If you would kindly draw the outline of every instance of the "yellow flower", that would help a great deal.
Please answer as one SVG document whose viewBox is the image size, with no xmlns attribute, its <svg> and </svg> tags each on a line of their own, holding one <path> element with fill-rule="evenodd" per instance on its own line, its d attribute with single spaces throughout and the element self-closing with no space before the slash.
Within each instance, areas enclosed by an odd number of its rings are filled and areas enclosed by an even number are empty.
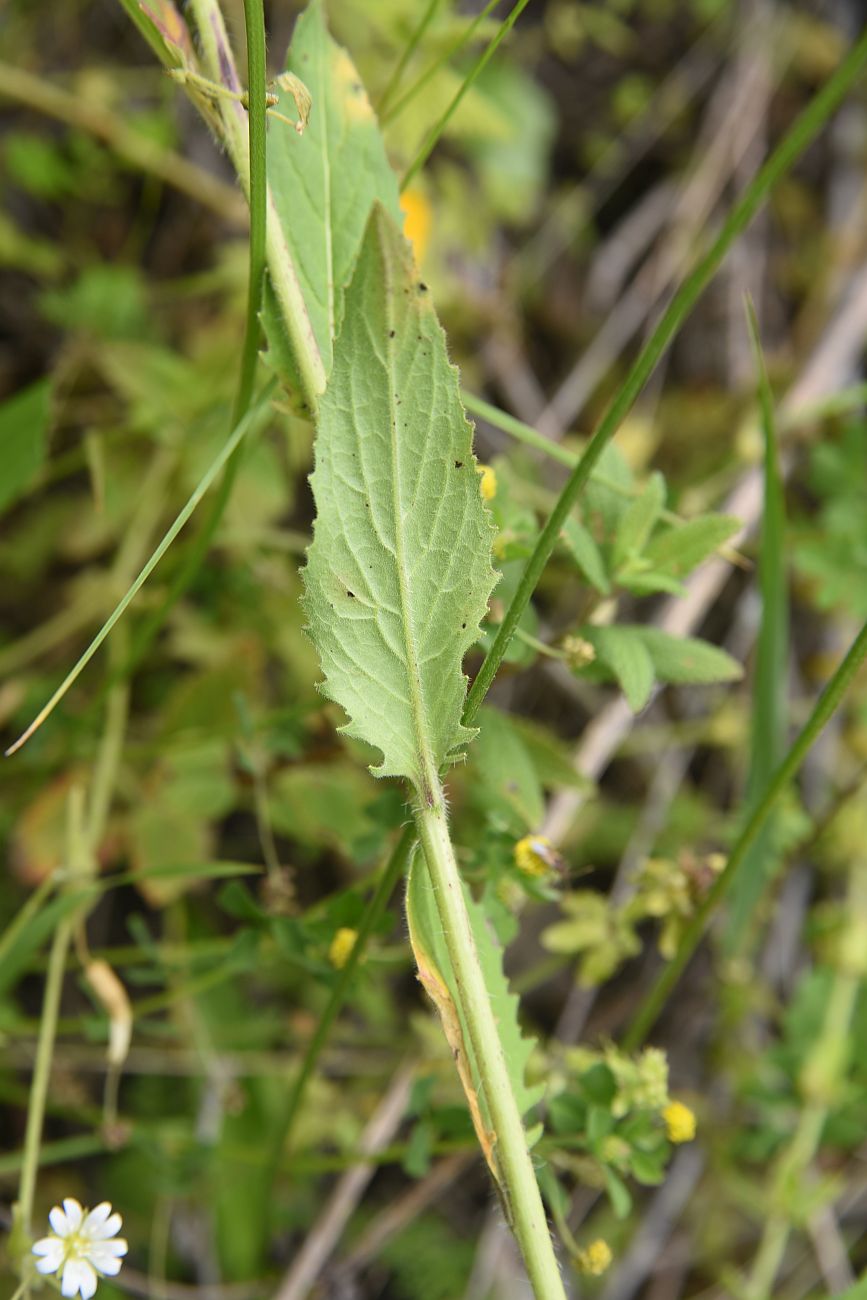
<svg viewBox="0 0 867 1300">
<path fill-rule="evenodd" d="M 497 489 L 497 480 L 495 470 L 490 466 L 481 463 L 476 466 L 477 471 L 480 475 L 480 490 L 483 500 L 490 501 L 495 497 Z"/>
<path fill-rule="evenodd" d="M 577 1263 L 580 1271 L 586 1275 L 597 1277 L 604 1273 L 611 1264 L 613 1256 L 610 1248 L 604 1239 L 599 1238 L 590 1243 L 585 1249 L 579 1251 L 577 1255 Z"/>
<path fill-rule="evenodd" d="M 678 1101 L 672 1101 L 662 1110 L 662 1116 L 665 1123 L 668 1138 L 673 1143 L 678 1144 L 692 1141 L 696 1133 L 696 1117 L 689 1107 Z"/>
<path fill-rule="evenodd" d="M 427 199 L 420 190 L 410 188 L 400 196 L 400 207 L 404 215 L 404 234 L 413 246 L 416 261 L 421 263 L 427 250 L 431 221 L 431 208 Z"/>
<path fill-rule="evenodd" d="M 342 926 L 336 932 L 330 946 L 328 955 L 331 963 L 336 969 L 343 969 L 355 945 L 358 935 L 356 930 Z"/>
<path fill-rule="evenodd" d="M 562 864 L 560 857 L 551 841 L 547 837 L 539 835 L 527 835 L 517 842 L 514 847 L 514 860 L 519 871 L 526 875 L 534 877 L 544 877 L 557 870 Z"/>
</svg>

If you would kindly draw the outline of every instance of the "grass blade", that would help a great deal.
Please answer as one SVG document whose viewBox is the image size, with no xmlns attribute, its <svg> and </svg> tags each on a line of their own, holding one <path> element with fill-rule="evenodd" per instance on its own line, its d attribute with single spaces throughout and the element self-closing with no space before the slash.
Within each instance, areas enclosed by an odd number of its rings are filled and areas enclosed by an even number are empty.
<svg viewBox="0 0 867 1300">
<path fill-rule="evenodd" d="M 777 769 L 731 851 L 728 862 L 687 927 L 675 956 L 656 981 L 627 1030 L 622 1043 L 625 1051 L 635 1050 L 644 1040 L 656 1021 L 668 997 L 701 939 L 710 918 L 733 884 L 759 834 L 780 797 L 797 774 L 809 750 L 840 704 L 849 686 L 867 656 L 867 624 L 865 624 L 818 700 L 810 717 L 783 761 Z"/>
<path fill-rule="evenodd" d="M 382 116 L 382 125 L 384 126 L 399 115 L 410 101 L 427 85 L 431 78 L 463 48 L 472 38 L 478 27 L 501 0 L 489 0 L 484 8 L 468 26 L 452 47 L 433 62 L 427 68 L 404 94 L 395 106 Z"/>
<path fill-rule="evenodd" d="M 773 398 L 761 349 L 757 320 L 751 303 L 746 310 L 756 369 L 765 454 L 764 501 L 758 568 L 762 612 L 757 647 L 753 695 L 750 764 L 744 803 L 746 813 L 753 809 L 785 752 L 786 728 L 786 671 L 788 640 L 788 601 L 785 557 L 786 533 L 784 493 L 778 458 Z M 731 955 L 742 949 L 749 934 L 749 920 L 779 862 L 773 846 L 775 817 L 771 815 L 745 859 L 732 892 L 725 947 Z"/>
<path fill-rule="evenodd" d="M 414 160 L 407 170 L 401 182 L 401 191 L 407 188 L 426 161 L 465 95 L 495 52 L 499 45 L 512 28 L 529 0 L 518 0 L 512 10 L 486 48 L 476 61 L 443 114 L 431 129 Z"/>
<path fill-rule="evenodd" d="M 632 367 L 592 437 L 580 461 L 567 482 L 541 534 L 497 634 L 470 691 L 463 720 L 469 725 L 474 719 L 557 542 L 562 526 L 585 486 L 601 454 L 632 407 L 654 369 L 738 236 L 746 229 L 777 182 L 783 177 L 817 134 L 863 71 L 867 58 L 867 36 L 866 32 L 802 113 L 752 181 L 727 218 L 715 240 L 676 293 Z"/>
<path fill-rule="evenodd" d="M 248 434 L 262 425 L 270 408 L 270 399 L 277 382 L 272 380 L 262 392 L 254 405 L 235 428 L 232 434 L 200 480 L 190 497 L 136 578 L 64 680 L 22 735 L 6 751 L 7 758 L 19 750 L 51 714 L 117 623 L 165 554 L 236 449 Z"/>
</svg>

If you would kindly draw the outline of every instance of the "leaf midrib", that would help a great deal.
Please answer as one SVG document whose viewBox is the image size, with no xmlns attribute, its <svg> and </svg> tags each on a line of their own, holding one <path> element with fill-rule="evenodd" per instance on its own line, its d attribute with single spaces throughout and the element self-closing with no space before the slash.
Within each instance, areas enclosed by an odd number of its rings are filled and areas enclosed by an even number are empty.
<svg viewBox="0 0 867 1300">
<path fill-rule="evenodd" d="M 410 615 L 409 578 L 405 561 L 404 520 L 400 490 L 401 485 L 397 402 L 395 389 L 397 324 L 394 317 L 394 300 L 393 270 L 386 250 L 380 242 L 383 267 L 387 327 L 385 343 L 388 382 L 392 480 L 392 499 L 395 522 L 395 560 L 397 568 L 401 614 L 406 650 L 410 706 L 419 760 L 419 776 L 423 785 L 419 792 L 428 804 L 432 802 L 437 778 L 436 765 L 427 740 L 426 715 L 422 693 L 420 666 Z"/>
</svg>

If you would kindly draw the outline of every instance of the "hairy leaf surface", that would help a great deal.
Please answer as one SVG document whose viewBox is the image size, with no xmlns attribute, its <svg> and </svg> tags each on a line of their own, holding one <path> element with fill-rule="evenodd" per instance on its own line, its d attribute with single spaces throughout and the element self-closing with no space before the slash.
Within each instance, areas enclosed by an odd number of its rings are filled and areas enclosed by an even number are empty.
<svg viewBox="0 0 867 1300">
<path fill-rule="evenodd" d="M 301 79 L 313 98 L 309 121 L 302 135 L 288 124 L 272 117 L 268 139 L 268 180 L 279 220 L 299 277 L 307 310 L 327 375 L 331 370 L 333 345 L 342 317 L 344 290 L 350 278 L 373 203 L 378 200 L 400 221 L 397 182 L 387 158 L 383 140 L 362 82 L 347 52 L 329 36 L 321 0 L 314 0 L 297 21 L 285 68 Z M 297 111 L 290 90 L 280 88 L 277 110 L 294 120 Z M 279 322 L 267 311 L 265 321 L 272 347 L 279 353 L 281 340 L 273 338 Z"/>
<path fill-rule="evenodd" d="M 472 432 L 460 402 L 457 371 L 448 363 L 444 336 L 424 285 L 419 282 L 410 249 L 391 218 L 379 206 L 374 210 L 347 295 L 344 325 L 336 343 L 332 376 L 320 405 L 313 490 L 318 511 L 305 576 L 305 606 L 326 679 L 322 689 L 350 715 L 346 731 L 383 750 L 377 774 L 407 777 L 424 798 L 442 764 L 455 755 L 472 734 L 459 721 L 466 689 L 461 660 L 475 640 L 496 577 L 490 563 L 492 528 L 482 501 L 471 444 Z"/>
</svg>

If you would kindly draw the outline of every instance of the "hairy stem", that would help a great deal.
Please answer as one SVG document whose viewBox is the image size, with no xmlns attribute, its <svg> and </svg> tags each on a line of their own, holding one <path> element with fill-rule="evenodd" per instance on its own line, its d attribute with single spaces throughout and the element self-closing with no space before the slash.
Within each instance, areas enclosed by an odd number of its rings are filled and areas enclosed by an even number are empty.
<svg viewBox="0 0 867 1300">
<path fill-rule="evenodd" d="M 432 801 L 416 811 L 416 825 L 432 883 L 465 1021 L 469 1031 L 496 1137 L 496 1158 L 500 1168 L 510 1218 L 537 1300 L 566 1300 L 519 1109 L 514 1096 L 496 1022 L 490 1004 L 462 892 L 461 881 L 450 838 L 443 791 L 438 781 L 432 791 Z"/>
</svg>

